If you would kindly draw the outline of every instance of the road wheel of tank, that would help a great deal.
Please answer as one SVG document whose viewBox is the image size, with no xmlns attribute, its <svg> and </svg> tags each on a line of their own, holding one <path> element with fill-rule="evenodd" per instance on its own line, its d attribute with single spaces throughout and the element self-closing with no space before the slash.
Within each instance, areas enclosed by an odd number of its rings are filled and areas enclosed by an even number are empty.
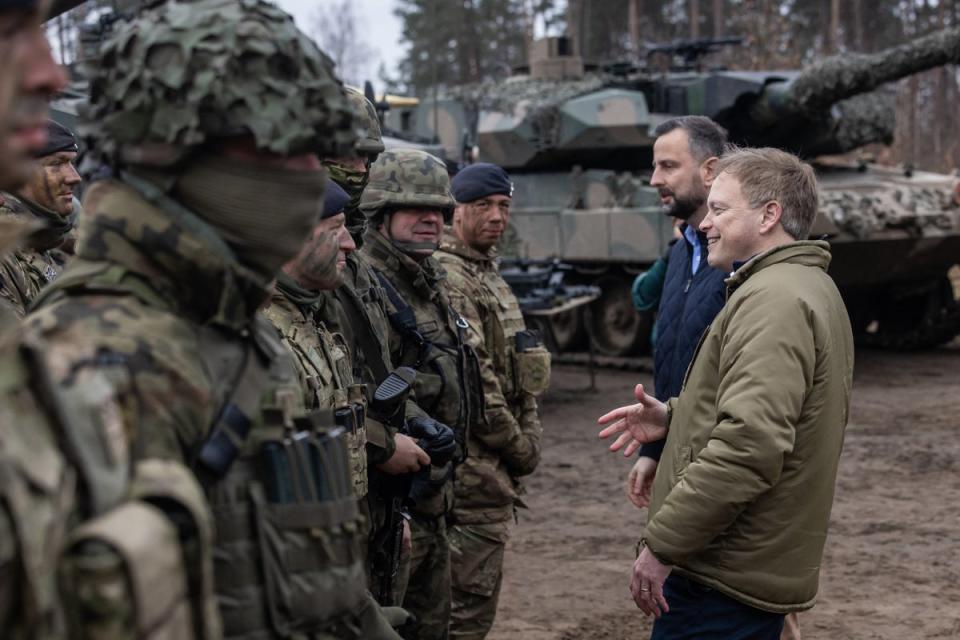
<svg viewBox="0 0 960 640">
<path fill-rule="evenodd" d="M 638 313 L 632 305 L 630 281 L 624 277 L 607 276 L 600 279 L 594 284 L 601 289 L 601 295 L 590 307 L 588 323 L 589 337 L 598 353 L 613 356 L 629 356 L 639 351 L 648 349 L 650 332 L 652 327 L 651 315 Z"/>
<path fill-rule="evenodd" d="M 551 316 L 550 321 L 550 326 L 558 352 L 576 351 L 582 344 L 584 335 L 584 321 L 582 309 L 578 308 Z"/>
<path fill-rule="evenodd" d="M 960 333 L 960 304 L 957 300 L 950 279 L 945 277 L 920 291 L 888 297 L 878 304 L 871 321 L 858 336 L 858 342 L 863 345 L 892 349 L 911 350 L 932 348 L 950 341 Z"/>
</svg>

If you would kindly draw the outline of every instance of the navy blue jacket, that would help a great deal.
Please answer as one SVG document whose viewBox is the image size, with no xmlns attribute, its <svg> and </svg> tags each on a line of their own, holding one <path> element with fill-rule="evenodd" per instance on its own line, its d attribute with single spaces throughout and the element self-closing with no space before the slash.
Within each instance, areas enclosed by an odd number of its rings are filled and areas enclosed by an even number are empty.
<svg viewBox="0 0 960 640">
<path fill-rule="evenodd" d="M 668 266 L 656 322 L 657 334 L 654 350 L 654 369 L 655 397 L 663 402 L 680 394 L 685 374 L 701 336 L 709 326 L 724 304 L 726 272 L 710 267 L 707 263 L 706 237 L 698 231 L 702 249 L 700 263 L 696 275 L 692 274 L 691 261 L 693 247 L 685 237 L 675 243 L 669 253 Z M 641 455 L 659 459 L 665 441 L 661 441 L 644 445 L 641 449 Z"/>
</svg>

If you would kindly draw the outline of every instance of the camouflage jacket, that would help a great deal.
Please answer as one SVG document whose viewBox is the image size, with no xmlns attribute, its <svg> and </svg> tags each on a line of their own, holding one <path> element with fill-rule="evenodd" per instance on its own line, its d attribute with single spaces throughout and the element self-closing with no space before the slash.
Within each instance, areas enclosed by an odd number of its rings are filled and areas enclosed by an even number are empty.
<svg viewBox="0 0 960 640">
<path fill-rule="evenodd" d="M 469 412 L 462 372 L 461 329 L 441 287 L 444 274 L 438 263 L 430 257 L 418 262 L 396 249 L 378 230 L 368 230 L 361 253 L 375 271 L 382 275 L 414 313 L 415 330 L 404 330 L 396 320 L 399 309 L 388 297 L 388 317 L 392 317 L 389 336 L 391 359 L 393 366 L 410 366 L 418 371 L 414 392 L 418 406 L 433 418 L 451 427 L 457 433 L 462 447 L 466 446 L 467 417 Z M 417 505 L 416 511 L 428 515 L 439 515 L 450 510 L 452 499 L 452 482 L 445 482 L 432 500 Z M 433 475 L 446 474 L 451 476 L 452 470 L 446 468 L 430 470 Z"/>
<path fill-rule="evenodd" d="M 55 382 L 67 391 L 93 374 L 108 380 L 107 392 L 117 403 L 120 429 L 129 441 L 133 459 L 164 458 L 185 462 L 201 479 L 214 512 L 217 535 L 214 572 L 225 637 L 281 637 L 289 627 L 323 629 L 367 605 L 364 573 L 359 548 L 357 503 L 350 490 L 319 513 L 301 490 L 290 505 L 266 502 L 258 457 L 269 443 L 283 448 L 280 438 L 305 410 L 293 360 L 271 324 L 256 311 L 268 297 L 268 285 L 237 262 L 231 250 L 204 221 L 144 181 L 126 175 L 122 181 L 99 182 L 88 190 L 77 257 L 41 298 L 40 307 L 27 318 L 28 342 L 42 341 Z M 299 519 L 329 535 L 323 545 L 272 511 L 287 506 L 300 509 Z M 257 546 L 256 539 L 266 535 L 278 548 Z M 291 543 L 300 555 L 296 566 L 289 565 Z M 277 602 L 289 602 L 277 611 Z"/>
<path fill-rule="evenodd" d="M 349 349 L 355 379 L 367 384 L 368 399 L 392 368 L 389 341 L 390 328 L 385 305 L 385 295 L 375 274 L 360 254 L 354 252 L 347 255 L 346 267 L 343 273 L 343 283 L 328 299 L 321 312 L 321 319 L 327 326 L 343 335 Z M 394 428 L 371 421 L 368 425 L 367 433 L 369 462 L 374 465 L 387 461 L 395 453 Z M 408 406 L 416 407 L 411 401 Z"/>
<path fill-rule="evenodd" d="M 447 273 L 445 287 L 452 305 L 467 322 L 466 340 L 478 353 L 484 393 L 486 421 L 471 424 L 467 460 L 456 469 L 454 519 L 465 522 L 507 519 L 522 490 L 516 477 L 532 473 L 539 462 L 541 431 L 535 396 L 517 384 L 514 336 L 526 327 L 516 299 L 499 273 L 495 249 L 484 255 L 461 242 L 447 229 L 436 257 Z"/>
<path fill-rule="evenodd" d="M 366 425 L 362 420 L 362 401 L 366 391 L 363 385 L 355 384 L 345 342 L 340 334 L 331 333 L 320 319 L 326 305 L 323 295 L 306 292 L 288 278 L 281 275 L 269 305 L 263 312 L 279 331 L 285 344 L 294 356 L 298 375 L 303 393 L 305 406 L 310 409 L 334 409 L 340 411 L 356 411 L 355 416 L 361 418 L 348 425 L 347 439 L 351 464 L 351 475 L 356 496 L 363 499 L 367 493 Z"/>
<path fill-rule="evenodd" d="M 0 193 L 0 216 L 20 216 L 56 224 L 54 228 L 42 228 L 34 232 L 28 239 L 26 245 L 12 252 L 0 261 L 0 304 L 12 310 L 20 318 L 26 315 L 27 309 L 43 288 L 57 277 L 65 265 L 68 255 L 57 248 L 71 228 L 70 224 L 55 213 L 27 200 L 8 193 Z"/>
<path fill-rule="evenodd" d="M 0 347 L 0 523 L 0 637 L 50 639 L 97 636 L 109 640 L 140 638 L 142 628 L 173 637 L 220 638 L 219 620 L 214 606 L 211 567 L 212 520 L 200 487 L 187 468 L 174 462 L 143 459 L 133 465 L 120 417 L 122 412 L 107 378 L 92 370 L 81 371 L 66 388 L 54 384 L 54 372 L 45 357 L 51 349 L 38 335 L 24 341 L 22 327 L 4 326 Z M 139 588 L 146 579 L 159 586 L 147 599 Z M 3 223 L 4 246 L 9 235 L 9 220 Z"/>
</svg>

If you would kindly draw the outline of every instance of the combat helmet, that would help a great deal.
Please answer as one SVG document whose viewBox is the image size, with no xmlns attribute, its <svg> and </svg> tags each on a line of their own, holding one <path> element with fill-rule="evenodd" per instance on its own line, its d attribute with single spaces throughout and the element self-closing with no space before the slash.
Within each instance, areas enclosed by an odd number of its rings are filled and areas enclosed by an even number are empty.
<svg viewBox="0 0 960 640">
<path fill-rule="evenodd" d="M 329 172 L 329 177 L 350 195 L 350 201 L 345 209 L 347 227 L 358 247 L 362 245 L 362 237 L 366 230 L 366 219 L 359 210 L 359 204 L 362 193 L 367 184 L 369 167 L 384 150 L 378 116 L 373 104 L 358 90 L 348 87 L 345 93 L 354 110 L 355 121 L 360 134 L 354 149 L 354 154 L 363 160 L 363 168 L 344 165 L 340 158 L 326 158 L 323 163 Z"/>
<path fill-rule="evenodd" d="M 346 96 L 354 110 L 356 125 L 361 134 L 358 139 L 355 148 L 357 153 L 362 156 L 369 157 L 372 162 L 385 150 L 378 115 L 372 102 L 358 90 L 348 86 L 345 90 Z"/>
<path fill-rule="evenodd" d="M 353 111 L 333 70 L 333 62 L 299 31 L 290 16 L 265 0 L 183 0 L 158 7 L 156 2 L 130 23 L 120 28 L 101 46 L 99 54 L 89 65 L 90 99 L 81 133 L 107 164 L 127 163 L 157 166 L 174 165 L 203 144 L 218 138 L 250 134 L 258 151 L 289 155 L 313 151 L 324 157 L 350 153 L 356 140 Z"/>
<path fill-rule="evenodd" d="M 360 209 L 374 227 L 383 222 L 389 224 L 388 216 L 397 209 L 410 208 L 436 208 L 443 213 L 444 222 L 448 224 L 452 221 L 453 213 L 456 204 L 450 190 L 450 181 L 445 164 L 434 156 L 424 151 L 415 149 L 392 149 L 382 153 L 371 166 L 368 183 L 361 196 Z M 392 241 L 402 251 L 414 251 L 428 247 L 412 245 L 419 243 L 403 243 Z"/>
</svg>

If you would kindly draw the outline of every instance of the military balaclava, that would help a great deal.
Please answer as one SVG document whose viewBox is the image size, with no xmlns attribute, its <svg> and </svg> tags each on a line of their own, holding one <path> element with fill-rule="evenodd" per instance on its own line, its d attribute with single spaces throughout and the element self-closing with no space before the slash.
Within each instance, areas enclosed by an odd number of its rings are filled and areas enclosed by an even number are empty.
<svg viewBox="0 0 960 640">
<path fill-rule="evenodd" d="M 265 278 L 271 278 L 290 257 L 296 253 L 310 233 L 321 212 L 325 181 L 324 170 L 297 170 L 267 166 L 205 153 L 191 160 L 177 179 L 173 191 L 174 197 L 214 227 L 233 249 L 241 263 L 249 267 Z"/>
</svg>

